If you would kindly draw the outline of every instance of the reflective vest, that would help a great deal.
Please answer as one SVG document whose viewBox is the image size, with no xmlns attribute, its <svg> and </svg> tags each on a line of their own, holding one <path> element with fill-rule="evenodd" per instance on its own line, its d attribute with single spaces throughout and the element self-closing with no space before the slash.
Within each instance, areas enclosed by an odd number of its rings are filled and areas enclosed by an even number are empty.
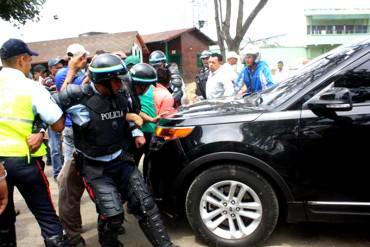
<svg viewBox="0 0 370 247">
<path fill-rule="evenodd" d="M 41 157 L 46 155 L 47 153 L 46 149 L 46 145 L 43 143 L 42 143 L 38 150 L 30 155 L 32 156 L 30 157 Z"/>
<path fill-rule="evenodd" d="M 0 156 L 11 157 L 20 157 L 29 156 L 29 149 L 27 143 L 27 138 L 32 132 L 32 126 L 34 119 L 34 114 L 32 108 L 32 94 L 30 85 L 18 85 L 16 81 L 10 81 L 5 77 L 0 77 Z"/>
</svg>

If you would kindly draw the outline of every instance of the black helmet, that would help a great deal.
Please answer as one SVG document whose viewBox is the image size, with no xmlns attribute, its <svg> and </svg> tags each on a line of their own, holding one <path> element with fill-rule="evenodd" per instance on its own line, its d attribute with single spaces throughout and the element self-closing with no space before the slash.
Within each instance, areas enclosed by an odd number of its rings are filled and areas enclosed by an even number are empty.
<svg viewBox="0 0 370 247">
<path fill-rule="evenodd" d="M 156 71 L 151 65 L 144 63 L 140 63 L 135 65 L 130 69 L 131 79 L 133 85 L 155 85 L 158 79 L 157 80 L 157 75 Z"/>
<path fill-rule="evenodd" d="M 159 65 L 166 62 L 166 56 L 163 52 L 159 50 L 156 50 L 152 52 L 149 57 L 149 64 L 153 66 Z"/>
<path fill-rule="evenodd" d="M 123 79 L 126 74 L 127 74 L 127 70 L 125 65 L 123 61 L 117 56 L 109 53 L 106 53 L 99 55 L 91 62 L 89 66 L 89 70 L 90 80 L 95 84 L 103 84 L 113 78 L 118 78 Z"/>
<path fill-rule="evenodd" d="M 210 57 L 212 53 L 208 50 L 205 50 L 201 52 L 200 59 L 210 58 L 208 57 Z"/>
</svg>

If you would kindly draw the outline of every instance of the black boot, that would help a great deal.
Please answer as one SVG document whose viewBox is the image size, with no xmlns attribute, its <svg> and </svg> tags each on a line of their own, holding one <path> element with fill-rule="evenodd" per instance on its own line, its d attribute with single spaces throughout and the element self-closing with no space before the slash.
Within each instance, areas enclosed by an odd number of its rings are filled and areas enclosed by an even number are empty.
<svg viewBox="0 0 370 247">
<path fill-rule="evenodd" d="M 68 239 L 66 235 L 56 235 L 51 237 L 50 237 L 44 240 L 45 246 L 48 247 L 70 247 Z"/>
<path fill-rule="evenodd" d="M 16 241 L 15 225 L 12 225 L 10 229 L 4 230 L 0 230 L 0 247 L 15 247 L 17 246 Z"/>
<path fill-rule="evenodd" d="M 70 245 L 70 247 L 81 247 L 86 246 L 86 243 L 84 239 L 81 235 L 79 235 L 77 236 L 69 239 Z"/>
<path fill-rule="evenodd" d="M 112 218 L 103 220 L 99 217 L 98 220 L 98 234 L 99 242 L 102 247 L 123 247 L 123 245 L 118 239 L 118 230 L 122 223 L 122 222 L 118 220 L 119 221 L 115 222 L 115 218 L 113 216 Z"/>
</svg>

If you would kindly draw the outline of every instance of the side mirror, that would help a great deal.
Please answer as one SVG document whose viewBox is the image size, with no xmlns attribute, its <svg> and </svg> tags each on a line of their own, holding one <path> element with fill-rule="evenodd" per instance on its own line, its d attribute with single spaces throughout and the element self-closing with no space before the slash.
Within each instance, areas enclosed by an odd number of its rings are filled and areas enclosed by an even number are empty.
<svg viewBox="0 0 370 247">
<path fill-rule="evenodd" d="M 347 88 L 334 87 L 323 93 L 318 99 L 314 99 L 310 100 L 307 104 L 308 108 L 313 111 L 316 115 L 321 116 L 332 117 L 338 111 L 348 111 L 352 110 L 352 100 L 350 92 Z"/>
</svg>

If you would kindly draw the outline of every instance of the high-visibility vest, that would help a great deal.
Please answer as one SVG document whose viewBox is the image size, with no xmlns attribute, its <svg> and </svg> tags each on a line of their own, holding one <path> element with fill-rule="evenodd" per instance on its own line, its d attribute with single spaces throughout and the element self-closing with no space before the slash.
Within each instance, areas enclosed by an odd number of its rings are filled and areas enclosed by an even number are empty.
<svg viewBox="0 0 370 247">
<path fill-rule="evenodd" d="M 32 94 L 30 85 L 18 85 L 16 81 L 11 82 L 5 77 L 0 77 L 0 156 L 11 157 L 22 157 L 26 156 L 29 157 L 29 149 L 27 143 L 27 138 L 32 132 L 32 127 L 34 119 L 34 114 L 32 108 Z"/>
<path fill-rule="evenodd" d="M 46 149 L 46 145 L 43 143 L 42 143 L 38 150 L 30 155 L 32 156 L 30 157 L 41 157 L 46 155 L 47 153 Z"/>
</svg>

